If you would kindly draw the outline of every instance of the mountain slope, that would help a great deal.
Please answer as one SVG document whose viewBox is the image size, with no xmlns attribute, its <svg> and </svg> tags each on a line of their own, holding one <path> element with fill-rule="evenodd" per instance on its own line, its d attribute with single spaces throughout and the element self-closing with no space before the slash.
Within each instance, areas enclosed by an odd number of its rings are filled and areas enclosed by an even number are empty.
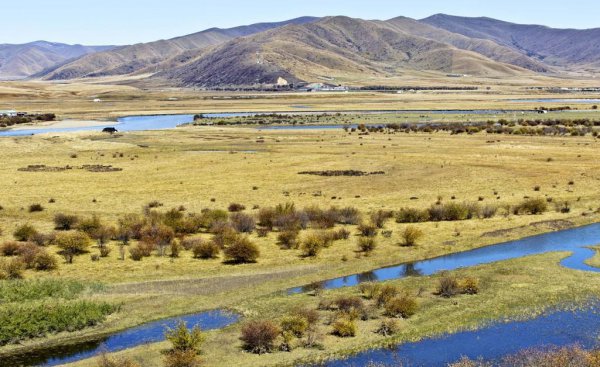
<svg viewBox="0 0 600 367">
<path fill-rule="evenodd" d="M 472 38 L 487 39 L 506 46 L 551 65 L 564 66 L 598 64 L 600 57 L 600 28 L 583 30 L 571 29 L 555 29 L 538 25 L 524 25 L 511 23 L 488 18 L 470 18 L 438 14 L 420 21 L 424 23 Z"/>
<path fill-rule="evenodd" d="M 47 70 L 40 75 L 43 79 L 54 80 L 115 75 L 121 75 L 134 73 L 157 64 L 177 55 L 190 50 L 221 44 L 237 37 L 249 35 L 290 24 L 301 24 L 313 21 L 317 18 L 303 17 L 282 22 L 272 23 L 263 23 L 227 29 L 214 28 L 189 35 L 171 39 L 122 47 L 108 51 L 85 56 L 79 59 L 61 66 Z"/>
<path fill-rule="evenodd" d="M 428 24 L 420 22 L 410 18 L 402 17 L 396 17 L 385 22 L 407 33 L 452 45 L 457 48 L 478 53 L 493 60 L 525 68 L 537 72 L 549 72 L 548 66 L 537 60 L 531 58 L 515 50 L 497 43 L 490 40 L 467 37 L 461 34 L 450 32 L 444 29 L 435 27 Z"/>
<path fill-rule="evenodd" d="M 113 46 L 94 46 L 72 45 L 40 41 L 24 44 L 4 44 L 0 45 L 0 79 L 21 79 L 29 76 L 70 59 L 76 58 L 88 54 L 103 51 L 113 48 Z"/>
<path fill-rule="evenodd" d="M 446 73 L 472 74 L 490 76 L 518 75 L 528 72 L 523 68 L 494 61 L 474 52 L 459 49 L 444 43 L 406 33 L 396 25 L 378 21 L 368 21 L 343 17 L 329 17 L 313 23 L 286 26 L 251 36 L 239 38 L 220 46 L 199 52 L 195 57 L 188 57 L 181 65 L 155 75 L 179 85 L 191 86 L 248 85 L 258 83 L 273 83 L 280 77 L 290 81 L 313 81 L 321 76 L 349 76 L 360 77 L 397 75 L 407 70 L 428 70 Z"/>
</svg>

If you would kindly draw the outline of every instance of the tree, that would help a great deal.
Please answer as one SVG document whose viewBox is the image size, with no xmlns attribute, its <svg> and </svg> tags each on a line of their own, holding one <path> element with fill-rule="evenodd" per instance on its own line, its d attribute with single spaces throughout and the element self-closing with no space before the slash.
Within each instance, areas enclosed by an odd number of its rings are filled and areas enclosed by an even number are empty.
<svg viewBox="0 0 600 367">
<path fill-rule="evenodd" d="M 229 245 L 224 251 L 225 257 L 228 262 L 240 264 L 241 263 L 252 263 L 256 261 L 260 254 L 258 247 L 246 237 L 242 236 L 237 236 L 234 242 Z"/>
<path fill-rule="evenodd" d="M 422 238 L 424 234 L 421 230 L 416 227 L 412 226 L 407 226 L 409 227 L 406 227 L 402 234 L 403 242 L 403 246 L 414 246 L 416 245 L 418 240 Z"/>
<path fill-rule="evenodd" d="M 78 231 L 71 233 L 66 232 L 57 234 L 56 238 L 54 240 L 54 244 L 58 246 L 61 250 L 61 254 L 69 264 L 72 263 L 75 256 L 85 253 L 91 244 L 91 239 L 87 234 L 83 232 Z"/>
</svg>

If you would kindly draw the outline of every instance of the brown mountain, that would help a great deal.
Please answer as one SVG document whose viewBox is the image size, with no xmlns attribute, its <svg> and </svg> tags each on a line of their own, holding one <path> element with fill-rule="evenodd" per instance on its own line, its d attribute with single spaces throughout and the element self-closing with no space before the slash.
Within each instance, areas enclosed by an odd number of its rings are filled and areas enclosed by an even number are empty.
<svg viewBox="0 0 600 367">
<path fill-rule="evenodd" d="M 272 23 L 263 23 L 227 29 L 212 28 L 201 32 L 171 39 L 120 47 L 106 52 L 97 53 L 85 56 L 74 61 L 46 71 L 40 75 L 45 79 L 52 80 L 131 74 L 158 64 L 168 59 L 187 51 L 200 49 L 210 46 L 221 44 L 235 38 L 249 35 L 290 24 L 301 24 L 314 21 L 318 18 L 303 17 L 282 22 Z"/>
<path fill-rule="evenodd" d="M 600 28 L 582 30 L 574 29 L 556 29 L 538 25 L 525 25 L 506 22 L 490 18 L 475 18 L 461 17 L 438 14 L 420 21 L 427 24 L 472 38 L 485 39 L 493 41 L 548 64 L 563 67 L 571 67 L 575 65 L 591 65 L 600 66 Z"/>
<path fill-rule="evenodd" d="M 171 60 L 170 67 L 154 76 L 178 85 L 195 86 L 246 85 L 260 83 L 275 83 L 280 76 L 288 81 L 314 81 L 325 76 L 360 78 L 394 76 L 409 70 L 425 70 L 456 74 L 469 74 L 494 77 L 529 73 L 524 68 L 493 60 L 478 53 L 465 49 L 460 49 L 449 44 L 410 33 L 404 22 L 399 20 L 387 22 L 362 20 L 345 17 L 329 17 L 315 22 L 299 25 L 290 25 L 246 37 L 238 38 L 222 45 L 198 52 L 196 56 L 188 55 L 177 67 Z M 513 51 L 513 58 L 519 58 Z M 459 36 L 454 36 L 457 43 Z"/>
<path fill-rule="evenodd" d="M 48 68 L 80 56 L 106 50 L 113 48 L 113 46 L 94 46 L 72 45 L 42 41 L 37 41 L 32 43 L 22 44 L 4 44 L 0 45 L 0 80 L 15 79 L 22 79 Z"/>
</svg>

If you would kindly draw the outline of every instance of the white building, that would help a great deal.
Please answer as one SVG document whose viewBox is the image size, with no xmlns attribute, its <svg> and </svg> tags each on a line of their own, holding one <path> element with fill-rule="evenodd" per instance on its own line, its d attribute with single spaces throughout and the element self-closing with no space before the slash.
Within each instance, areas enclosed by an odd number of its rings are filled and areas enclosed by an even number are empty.
<svg viewBox="0 0 600 367">
<path fill-rule="evenodd" d="M 14 110 L 0 110 L 0 116 L 9 117 L 13 117 L 17 116 L 17 112 Z"/>
</svg>

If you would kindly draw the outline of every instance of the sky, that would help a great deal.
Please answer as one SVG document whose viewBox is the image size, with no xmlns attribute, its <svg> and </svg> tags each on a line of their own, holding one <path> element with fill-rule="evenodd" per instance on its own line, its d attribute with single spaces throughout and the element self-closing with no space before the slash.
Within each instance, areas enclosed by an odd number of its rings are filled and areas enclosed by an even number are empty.
<svg viewBox="0 0 600 367">
<path fill-rule="evenodd" d="M 315 16 L 343 15 L 366 19 L 386 19 L 403 16 L 419 19 L 438 13 L 465 16 L 486 16 L 517 23 L 540 24 L 561 28 L 600 28 L 600 1 L 594 0 L 369 0 L 137 0 L 2 0 L 0 12 L 3 16 L 0 22 L 0 43 L 23 43 L 39 40 L 76 44 L 101 45 L 121 45 L 165 39 L 197 32 L 212 27 L 225 28 L 254 23 L 280 21 L 306 15 Z"/>
</svg>

